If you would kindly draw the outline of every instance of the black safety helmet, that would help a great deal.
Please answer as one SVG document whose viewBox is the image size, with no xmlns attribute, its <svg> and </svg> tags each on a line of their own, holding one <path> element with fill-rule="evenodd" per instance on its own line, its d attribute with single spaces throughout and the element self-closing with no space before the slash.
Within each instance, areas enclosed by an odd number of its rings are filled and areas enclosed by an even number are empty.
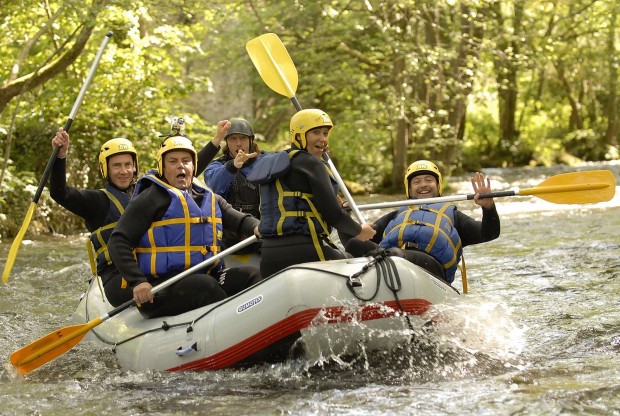
<svg viewBox="0 0 620 416">
<path fill-rule="evenodd" d="M 231 125 L 224 139 L 227 140 L 229 136 L 237 134 L 242 135 L 249 137 L 249 151 L 252 152 L 254 148 L 254 138 L 255 136 L 251 124 L 247 120 L 240 118 L 230 118 Z"/>
</svg>

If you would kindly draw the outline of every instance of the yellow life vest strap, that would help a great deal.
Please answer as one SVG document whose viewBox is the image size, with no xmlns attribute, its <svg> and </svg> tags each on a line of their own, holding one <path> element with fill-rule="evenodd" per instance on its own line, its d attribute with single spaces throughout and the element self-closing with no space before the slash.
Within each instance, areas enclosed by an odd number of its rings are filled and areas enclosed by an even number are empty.
<svg viewBox="0 0 620 416">
<path fill-rule="evenodd" d="M 433 247 L 437 239 L 439 232 L 442 231 L 446 237 L 447 235 L 444 230 L 441 229 L 441 221 L 442 217 L 446 218 L 450 223 L 453 228 L 454 224 L 452 222 L 451 218 L 446 215 L 445 212 L 449 206 L 448 204 L 444 204 L 441 208 L 437 213 L 435 221 L 433 225 L 433 235 L 425 251 L 429 253 L 431 248 Z M 456 255 L 453 260 L 456 261 Z M 433 211 L 432 208 L 428 210 Z M 447 239 L 451 242 L 449 238 Z"/>
<path fill-rule="evenodd" d="M 464 254 L 461 257 L 461 268 L 460 266 L 461 271 L 462 283 L 463 293 L 466 294 L 468 293 L 467 277 L 466 266 L 464 258 Z"/>
<path fill-rule="evenodd" d="M 87 239 L 86 243 L 87 245 L 87 251 L 89 259 L 89 262 L 91 270 L 93 276 L 97 276 L 97 269 L 95 260 L 94 249 L 93 245 L 90 239 Z"/>
<path fill-rule="evenodd" d="M 93 231 L 90 235 L 95 237 L 99 243 L 100 247 L 94 254 L 94 258 L 97 259 L 99 255 L 103 254 L 108 265 L 113 264 L 109 254 L 107 246 L 107 242 L 102 237 L 101 233 L 106 230 L 113 229 L 117 224 L 117 222 L 112 222 L 114 223 L 107 224 Z M 100 190 L 108 197 L 110 201 L 114 204 L 121 215 L 124 213 L 124 208 L 120 202 L 112 193 L 105 189 Z"/>
<path fill-rule="evenodd" d="M 121 214 L 121 216 L 124 212 L 124 208 L 120 202 L 112 193 L 105 189 L 101 189 L 108 197 L 114 204 L 118 210 Z"/>
<path fill-rule="evenodd" d="M 279 178 L 275 180 L 278 193 L 278 205 L 280 213 L 280 217 L 277 224 L 277 233 L 281 236 L 284 222 L 286 218 L 306 218 L 315 250 L 321 261 L 325 261 L 325 256 L 320 241 L 320 237 L 330 238 L 327 224 L 319 213 L 312 201 L 313 195 L 297 191 L 285 191 Z M 311 211 L 289 211 L 284 208 L 284 197 L 295 197 L 303 199 L 308 204 Z M 316 219 L 320 225 L 321 230 L 317 230 L 312 219 Z"/>
<path fill-rule="evenodd" d="M 113 229 L 117 224 L 117 222 L 114 222 L 101 227 L 94 231 L 93 231 L 92 235 L 96 238 L 99 243 L 100 247 L 95 253 L 95 258 L 99 258 L 99 255 L 103 254 L 105 258 L 108 265 L 112 264 L 112 260 L 111 260 L 107 246 L 107 242 L 102 238 L 101 232 L 109 229 Z"/>
<path fill-rule="evenodd" d="M 335 180 L 335 176 L 330 168 L 327 164 L 324 164 L 325 168 L 327 171 L 330 177 Z"/>
<path fill-rule="evenodd" d="M 329 235 L 327 224 L 319 213 L 312 201 L 313 195 L 297 191 L 285 191 L 279 179 L 276 179 L 276 186 L 278 193 L 278 204 L 280 215 L 277 226 L 277 233 L 281 235 L 282 233 L 283 224 L 286 218 L 306 218 L 310 222 L 310 218 L 315 218 L 321 226 L 323 235 Z M 295 197 L 303 199 L 309 205 L 310 211 L 289 211 L 284 208 L 284 197 Z"/>
<path fill-rule="evenodd" d="M 89 262 L 92 274 L 93 274 L 94 278 L 97 278 L 97 270 L 95 258 L 95 251 L 91 240 L 89 238 L 86 242 L 87 246 L 87 250 L 89 258 Z M 124 277 L 121 277 L 121 288 L 123 289 L 127 288 L 128 284 Z M 103 296 L 105 292 L 102 286 L 100 279 L 97 279 L 99 289 Z M 105 299 L 105 296 L 102 297 Z"/>
</svg>

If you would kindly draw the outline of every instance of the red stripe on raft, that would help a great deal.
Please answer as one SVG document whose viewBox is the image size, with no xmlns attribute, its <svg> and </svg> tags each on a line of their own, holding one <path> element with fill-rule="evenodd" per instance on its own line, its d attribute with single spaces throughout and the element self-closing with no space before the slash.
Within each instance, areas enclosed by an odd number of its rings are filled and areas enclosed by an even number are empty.
<svg viewBox="0 0 620 416">
<path fill-rule="evenodd" d="M 360 310 L 353 311 L 351 307 L 342 306 L 310 309 L 296 313 L 273 325 L 255 334 L 241 342 L 209 357 L 168 369 L 167 371 L 210 370 L 214 370 L 229 367 L 296 332 L 311 326 L 315 318 L 320 317 L 316 324 L 331 324 L 355 321 L 368 321 L 395 316 L 401 312 L 400 307 L 396 301 L 388 301 L 382 303 L 365 306 Z M 431 303 L 423 299 L 409 299 L 399 301 L 403 308 L 409 315 L 422 315 L 430 308 Z"/>
</svg>

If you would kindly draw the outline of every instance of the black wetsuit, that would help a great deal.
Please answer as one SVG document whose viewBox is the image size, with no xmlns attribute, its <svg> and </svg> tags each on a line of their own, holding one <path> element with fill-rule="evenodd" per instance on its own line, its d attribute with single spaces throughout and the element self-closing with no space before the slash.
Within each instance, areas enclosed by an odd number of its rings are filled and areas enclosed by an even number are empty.
<svg viewBox="0 0 620 416">
<path fill-rule="evenodd" d="M 318 158 L 302 150 L 298 155 L 291 159 L 291 164 L 289 170 L 280 180 L 288 189 L 313 195 L 312 202 L 326 223 L 340 232 L 355 236 L 361 232 L 361 226 L 347 215 L 343 210 L 337 199 L 324 163 Z M 264 237 L 262 246 L 261 269 L 261 274 L 266 277 L 279 271 L 289 266 L 301 263 L 320 260 L 319 256 L 310 235 L 297 234 L 273 237 Z M 346 258 L 347 254 L 337 248 L 326 238 L 322 238 L 321 245 L 326 260 Z M 277 204 L 277 201 L 268 201 L 273 204 Z"/>
<path fill-rule="evenodd" d="M 157 293 L 153 303 L 142 304 L 139 311 L 146 317 L 151 318 L 161 316 L 175 315 L 219 301 L 248 287 L 261 279 L 258 268 L 249 266 L 229 269 L 213 276 L 203 273 L 196 273 L 185 277 L 169 287 Z M 165 189 L 159 186 L 148 186 L 131 201 L 109 240 L 109 248 L 113 261 L 132 289 L 140 283 L 147 282 L 154 286 L 174 276 L 168 276 L 156 278 L 145 275 L 134 258 L 133 249 L 138 246 L 140 240 L 153 222 L 161 220 L 171 202 L 170 196 Z M 252 235 L 259 221 L 250 215 L 235 210 L 221 196 L 214 194 L 215 199 L 221 210 L 223 227 L 245 236 Z M 192 191 L 192 196 L 199 206 L 204 195 Z"/>
<path fill-rule="evenodd" d="M 85 189 L 81 190 L 67 185 L 66 178 L 66 158 L 57 158 L 54 163 L 51 174 L 50 183 L 50 195 L 53 200 L 74 214 L 84 219 L 86 228 L 91 233 L 103 226 L 110 207 L 110 201 L 107 195 L 100 189 Z M 130 287 L 123 285 L 121 275 L 112 263 L 97 270 L 101 278 L 107 299 L 114 306 L 118 306 L 134 297 Z M 204 169 L 220 150 L 210 142 L 198 154 L 198 167 Z M 124 191 L 130 198 L 133 194 L 134 184 Z"/>
</svg>

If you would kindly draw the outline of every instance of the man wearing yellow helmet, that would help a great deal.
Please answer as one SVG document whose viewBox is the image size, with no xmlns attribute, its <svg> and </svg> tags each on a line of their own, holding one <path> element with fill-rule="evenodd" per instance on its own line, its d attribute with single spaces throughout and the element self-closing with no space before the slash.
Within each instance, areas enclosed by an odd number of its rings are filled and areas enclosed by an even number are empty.
<svg viewBox="0 0 620 416">
<path fill-rule="evenodd" d="M 244 267 L 225 269 L 223 262 L 216 262 L 207 270 L 187 276 L 154 295 L 151 288 L 221 252 L 222 233 L 224 229 L 246 236 L 257 233 L 258 220 L 247 214 L 235 210 L 225 199 L 193 178 L 207 165 L 199 161 L 199 157 L 189 138 L 176 134 L 166 138 L 157 153 L 158 169 L 150 171 L 138 181 L 134 197 L 113 232 L 109 242 L 111 258 L 132 289 L 133 297 L 142 315 L 148 318 L 178 314 L 219 301 L 244 289 L 260 280 L 259 270 L 255 267 Z M 220 127 L 217 138 L 222 138 Z"/>
<path fill-rule="evenodd" d="M 52 140 L 52 147 L 61 147 L 52 169 L 50 181 L 50 195 L 52 199 L 74 214 L 83 218 L 90 235 L 94 259 L 96 263 L 97 273 L 101 278 L 106 296 L 112 305 L 117 306 L 130 299 L 133 295 L 112 263 L 108 252 L 107 243 L 113 229 L 128 203 L 133 192 L 138 171 L 138 155 L 132 143 L 123 137 L 109 140 L 102 145 L 99 155 L 99 171 L 105 182 L 104 189 L 77 189 L 66 184 L 66 159 L 70 143 L 69 134 L 60 128 Z"/>
<path fill-rule="evenodd" d="M 259 187 L 248 181 L 247 176 L 255 166 L 255 162 L 261 158 L 264 153 L 255 142 L 255 136 L 252 126 L 247 120 L 240 118 L 232 118 L 228 120 L 222 120 L 217 124 L 222 124 L 226 132 L 224 138 L 225 144 L 222 148 L 223 155 L 210 163 L 204 173 L 204 182 L 216 193 L 222 196 L 236 209 L 242 212 L 248 213 L 260 220 L 260 198 Z M 240 237 L 230 232 L 225 231 L 223 235 L 223 244 L 225 248 L 232 246 L 240 241 Z M 259 251 L 260 242 L 256 242 L 239 253 L 247 253 Z"/>
<path fill-rule="evenodd" d="M 50 181 L 50 196 L 63 207 L 84 219 L 85 225 L 90 233 L 91 247 L 96 265 L 97 275 L 101 277 L 106 297 L 112 306 L 118 306 L 134 297 L 132 290 L 112 262 L 108 247 L 108 241 L 114 228 L 133 195 L 138 174 L 138 154 L 131 141 L 124 138 L 116 138 L 106 141 L 101 147 L 99 154 L 99 171 L 105 182 L 105 187 L 101 189 L 78 189 L 67 185 L 66 176 L 66 159 L 70 143 L 70 135 L 60 128 L 52 140 L 52 147 L 61 147 L 52 169 Z M 198 166 L 205 167 L 217 153 L 223 136 L 221 132 L 198 153 Z"/>
<path fill-rule="evenodd" d="M 452 284 L 464 246 L 490 241 L 500 236 L 500 220 L 492 198 L 479 198 L 480 194 L 491 192 L 490 180 L 478 171 L 471 179 L 475 195 L 474 202 L 482 207 L 482 221 L 478 221 L 457 210 L 456 206 L 446 203 L 428 203 L 421 205 L 413 205 L 388 213 L 375 222 L 378 237 L 369 242 L 363 243 L 353 239 L 348 241 L 346 247 L 351 254 L 359 256 L 379 247 L 390 250 L 393 254 L 402 256 L 448 282 Z M 420 160 L 411 164 L 405 173 L 404 182 L 406 195 L 413 200 L 440 197 L 443 190 L 443 178 L 435 163 L 425 160 Z"/>
<path fill-rule="evenodd" d="M 261 262 L 261 272 L 263 276 L 269 276 L 291 265 L 313 261 L 345 258 L 347 254 L 340 251 L 330 238 L 332 227 L 343 233 L 357 236 L 358 240 L 366 241 L 376 233 L 370 224 L 359 224 L 350 218 L 343 210 L 337 198 L 337 183 L 323 159 L 323 153 L 328 149 L 328 141 L 333 124 L 329 116 L 323 111 L 316 109 L 307 109 L 297 112 L 290 121 L 291 147 L 284 158 L 289 163 L 287 170 L 279 176 L 261 184 L 261 217 L 259 229 L 263 239 Z M 267 170 L 267 177 L 272 177 L 271 172 Z"/>
</svg>

